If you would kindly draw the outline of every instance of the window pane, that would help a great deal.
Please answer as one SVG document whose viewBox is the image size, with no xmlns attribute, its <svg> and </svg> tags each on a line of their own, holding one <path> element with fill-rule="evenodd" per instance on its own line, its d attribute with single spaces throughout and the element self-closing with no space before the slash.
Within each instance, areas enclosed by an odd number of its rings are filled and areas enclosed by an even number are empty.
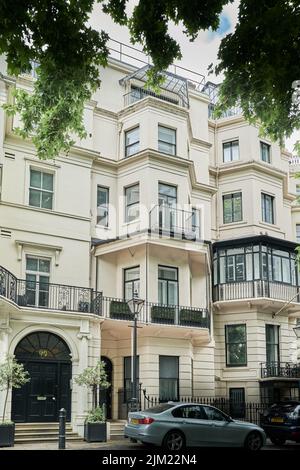
<svg viewBox="0 0 300 470">
<path fill-rule="evenodd" d="M 175 144 L 176 142 L 176 131 L 173 129 L 167 128 L 162 126 L 158 126 L 158 139 L 171 144 Z"/>
<path fill-rule="evenodd" d="M 26 270 L 34 271 L 38 271 L 38 259 L 34 258 L 31 258 L 27 257 L 26 260 Z"/>
<path fill-rule="evenodd" d="M 231 144 L 229 143 L 224 143 L 223 146 L 223 161 L 226 162 L 230 162 L 231 160 Z"/>
<path fill-rule="evenodd" d="M 219 261 L 220 265 L 220 283 L 225 283 L 225 271 L 226 273 L 225 266 L 225 262 L 226 258 L 224 257 L 220 257 Z"/>
<path fill-rule="evenodd" d="M 139 279 L 140 275 L 140 270 L 139 266 L 136 267 L 128 269 L 125 270 L 125 281 L 131 281 L 137 279 Z"/>
<path fill-rule="evenodd" d="M 245 259 L 244 255 L 236 255 L 235 260 L 236 264 L 235 269 L 236 267 L 236 281 L 243 281 L 245 278 Z"/>
<path fill-rule="evenodd" d="M 245 342 L 246 340 L 246 326 L 244 325 L 227 325 L 226 329 L 227 335 L 227 339 L 228 343 L 234 343 Z"/>
<path fill-rule="evenodd" d="M 29 191 L 29 204 L 30 206 L 39 207 L 41 206 L 41 193 L 39 190 L 31 189 Z"/>
<path fill-rule="evenodd" d="M 109 200 L 108 202 L 109 191 L 108 188 L 99 187 L 98 185 L 97 192 L 97 206 L 108 204 Z"/>
<path fill-rule="evenodd" d="M 228 345 L 228 364 L 233 365 L 246 364 L 246 344 L 244 343 L 234 343 L 236 344 L 232 344 Z"/>
<path fill-rule="evenodd" d="M 175 145 L 170 144 L 165 142 L 159 141 L 158 146 L 158 150 L 161 152 L 172 155 L 175 155 L 175 151 L 176 151 Z"/>
<path fill-rule="evenodd" d="M 40 272 L 44 272 L 49 273 L 50 271 L 50 261 L 48 260 L 39 259 L 39 270 Z"/>
<path fill-rule="evenodd" d="M 30 186 L 33 187 L 37 188 L 41 188 L 41 172 L 33 170 L 30 170 Z"/>
<path fill-rule="evenodd" d="M 270 145 L 267 144 L 263 142 L 260 143 L 261 151 L 261 160 L 266 162 L 270 163 Z"/>
<path fill-rule="evenodd" d="M 166 305 L 167 303 L 167 281 L 158 280 L 158 302 L 163 305 Z"/>
<path fill-rule="evenodd" d="M 161 267 L 161 265 L 158 269 L 158 276 L 160 279 L 177 280 L 178 273 L 176 268 Z"/>
<path fill-rule="evenodd" d="M 137 127 L 131 130 L 126 132 L 125 135 L 125 140 L 126 146 L 129 145 L 130 145 L 139 141 L 139 127 Z"/>
<path fill-rule="evenodd" d="M 273 256 L 272 261 L 273 259 L 273 280 L 276 281 L 282 281 L 281 264 L 281 258 L 277 256 Z"/>
<path fill-rule="evenodd" d="M 287 258 L 282 258 L 282 281 L 287 283 L 291 283 L 291 277 L 290 264 L 290 260 Z"/>
<path fill-rule="evenodd" d="M 139 142 L 138 142 L 136 143 L 135 143 L 127 147 L 126 148 L 126 156 L 130 156 L 138 152 L 139 150 Z"/>
<path fill-rule="evenodd" d="M 178 357 L 176 356 L 159 356 L 159 377 L 162 378 L 177 378 L 178 380 Z"/>
<path fill-rule="evenodd" d="M 170 379 L 160 379 L 159 382 L 159 397 L 161 401 L 165 401 L 174 400 L 174 401 L 178 400 L 178 379 L 174 379 L 168 378 Z"/>
<path fill-rule="evenodd" d="M 127 205 L 133 204 L 134 203 L 139 202 L 139 185 L 137 185 L 130 187 L 126 188 L 125 193 L 126 197 L 126 201 Z"/>
<path fill-rule="evenodd" d="M 224 223 L 228 223 L 232 222 L 232 200 L 231 195 L 226 195 L 224 196 L 223 197 L 223 209 L 224 219 Z"/>
<path fill-rule="evenodd" d="M 42 203 L 41 207 L 44 208 L 48 209 L 52 209 L 52 200 L 53 196 L 52 193 L 43 192 L 42 195 Z"/>
<path fill-rule="evenodd" d="M 177 281 L 168 281 L 168 304 L 171 305 L 177 305 L 178 303 L 178 286 Z"/>
<path fill-rule="evenodd" d="M 177 198 L 177 187 L 160 183 L 159 184 L 159 194 L 161 195 L 165 195 L 171 198 Z"/>
<path fill-rule="evenodd" d="M 136 205 L 132 205 L 127 208 L 127 214 L 126 221 L 129 222 L 130 222 L 139 218 L 139 204 L 134 204 Z"/>
<path fill-rule="evenodd" d="M 42 173 L 42 187 L 44 190 L 53 191 L 53 175 L 48 173 Z"/>
<path fill-rule="evenodd" d="M 232 159 L 233 161 L 238 160 L 239 160 L 239 145 L 238 141 L 234 141 L 232 144 Z"/>
<path fill-rule="evenodd" d="M 237 222 L 242 220 L 242 198 L 241 193 L 237 193 L 233 195 L 233 221 Z"/>
</svg>

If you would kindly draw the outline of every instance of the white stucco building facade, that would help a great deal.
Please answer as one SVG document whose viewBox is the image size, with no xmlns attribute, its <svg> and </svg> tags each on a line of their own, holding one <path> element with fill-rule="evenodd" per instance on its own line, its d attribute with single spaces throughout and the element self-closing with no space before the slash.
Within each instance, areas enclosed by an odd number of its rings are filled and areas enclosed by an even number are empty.
<svg viewBox="0 0 300 470">
<path fill-rule="evenodd" d="M 210 96 L 203 82 L 192 82 L 179 73 L 168 75 L 161 95 L 144 90 L 144 71 L 112 57 L 106 69 L 100 71 L 101 87 L 86 106 L 84 115 L 87 137 L 75 145 L 67 155 L 60 155 L 53 161 L 38 161 L 32 144 L 17 137 L 12 130 L 18 123 L 0 112 L 0 359 L 8 353 L 17 355 L 36 379 L 36 390 L 27 388 L 11 397 L 8 413 L 16 422 L 56 421 L 59 408 L 65 406 L 74 429 L 81 433 L 89 399 L 86 391 L 75 385 L 74 376 L 101 357 L 106 361 L 111 387 L 104 396 L 110 419 L 124 417 L 131 379 L 132 319 L 126 302 L 136 293 L 146 301 L 138 319 L 138 380 L 147 395 L 163 400 L 184 397 L 221 397 L 254 401 L 297 395 L 299 378 L 296 338 L 293 330 L 299 315 L 298 272 L 295 266 L 296 226 L 299 222 L 295 180 L 291 174 L 290 155 L 277 145 L 259 137 L 258 129 L 248 125 L 239 113 L 215 121 L 209 116 Z M 12 84 L 2 62 L 0 89 L 0 103 L 6 103 L 11 97 Z M 30 89 L 33 78 L 23 75 L 16 82 L 16 86 Z M 49 379 L 47 388 L 42 388 L 45 377 Z"/>
</svg>

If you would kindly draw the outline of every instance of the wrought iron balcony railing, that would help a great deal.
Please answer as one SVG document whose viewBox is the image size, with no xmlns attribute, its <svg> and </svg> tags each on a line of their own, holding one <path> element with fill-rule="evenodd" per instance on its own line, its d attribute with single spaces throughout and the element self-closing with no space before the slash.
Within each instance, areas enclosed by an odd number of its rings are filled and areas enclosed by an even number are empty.
<svg viewBox="0 0 300 470">
<path fill-rule="evenodd" d="M 126 301 L 121 299 L 103 296 L 101 292 L 98 292 L 90 288 L 56 284 L 45 282 L 35 282 L 31 280 L 24 280 L 16 278 L 12 273 L 0 266 L 0 295 L 7 298 L 21 307 L 27 307 L 51 310 L 56 310 L 76 312 L 91 313 L 108 318 L 116 320 L 130 321 L 133 320 L 133 316 Z M 139 316 L 138 321 L 144 323 L 153 323 L 182 326 L 197 328 L 210 328 L 210 315 L 206 308 L 187 307 L 176 305 L 163 305 L 146 301 Z"/>
<path fill-rule="evenodd" d="M 145 302 L 137 320 L 143 323 L 154 323 L 170 325 L 184 326 L 196 328 L 210 328 L 210 316 L 207 308 L 187 307 L 177 305 L 166 305 L 150 302 Z M 121 299 L 106 297 L 98 298 L 98 304 L 99 314 L 107 318 L 118 320 L 124 320 L 129 321 L 133 320 L 133 316 L 126 301 Z"/>
<path fill-rule="evenodd" d="M 196 209 L 191 211 L 184 210 L 173 207 L 166 204 L 160 204 L 162 205 L 157 205 L 152 208 L 149 214 L 149 230 L 152 231 L 175 238 L 179 238 L 187 240 L 201 240 L 200 211 Z"/>
<path fill-rule="evenodd" d="M 215 285 L 213 289 L 213 297 L 214 301 L 223 301 L 243 299 L 254 298 L 260 298 L 265 297 L 278 300 L 289 301 L 293 298 L 293 302 L 300 302 L 300 296 L 298 293 L 299 287 L 278 282 L 261 280 L 255 280 L 253 281 L 235 282 Z"/>
<path fill-rule="evenodd" d="M 292 379 L 290 378 L 300 379 L 300 363 L 280 362 L 267 362 L 265 363 L 261 363 L 261 378 L 269 378 L 274 377 L 281 378 L 285 378 Z"/>
<path fill-rule="evenodd" d="M 97 297 L 101 294 L 90 288 L 42 282 L 37 282 L 30 280 L 17 279 L 14 275 L 4 268 L 0 266 L 0 294 L 13 302 L 22 307 L 44 308 L 52 310 L 73 311 L 77 312 L 98 313 L 96 308 L 97 302 Z"/>
</svg>

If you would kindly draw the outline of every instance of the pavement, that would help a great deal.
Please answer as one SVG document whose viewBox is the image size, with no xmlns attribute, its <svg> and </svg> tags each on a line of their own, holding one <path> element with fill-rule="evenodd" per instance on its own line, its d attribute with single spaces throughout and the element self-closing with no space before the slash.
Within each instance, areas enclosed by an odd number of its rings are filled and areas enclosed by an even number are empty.
<svg viewBox="0 0 300 470">
<path fill-rule="evenodd" d="M 125 439 L 119 440 L 109 441 L 105 443 L 88 443 L 84 441 L 75 441 L 66 442 L 66 450 L 125 450 L 129 451 L 134 450 L 147 450 L 147 447 L 141 444 L 137 443 L 133 443 L 129 440 L 124 438 Z M 35 443 L 17 444 L 13 447 L 0 448 L 0 450 L 31 450 L 58 450 L 58 442 L 42 442 L 40 443 Z M 292 442 L 287 442 L 283 447 L 275 446 L 267 439 L 267 443 L 263 450 L 285 450 L 289 451 L 294 450 L 300 450 L 300 444 L 296 444 Z M 148 447 L 148 450 L 152 452 L 155 451 L 153 447 Z"/>
</svg>

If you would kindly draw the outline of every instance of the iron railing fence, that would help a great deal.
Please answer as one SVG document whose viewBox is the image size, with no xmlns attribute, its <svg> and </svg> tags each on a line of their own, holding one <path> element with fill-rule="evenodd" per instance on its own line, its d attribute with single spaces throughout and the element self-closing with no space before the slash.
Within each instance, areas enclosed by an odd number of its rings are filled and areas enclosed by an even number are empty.
<svg viewBox="0 0 300 470">
<path fill-rule="evenodd" d="M 284 378 L 291 378 L 300 379 L 300 363 L 282 362 L 272 361 L 274 362 L 269 362 L 261 363 L 261 378 L 279 377 Z"/>
<path fill-rule="evenodd" d="M 197 403 L 205 405 L 210 405 L 215 407 L 222 411 L 233 418 L 253 423 L 260 425 L 263 412 L 268 409 L 269 405 L 268 403 L 258 402 L 249 402 L 229 399 L 222 397 L 189 396 L 179 396 L 176 400 L 176 397 L 169 400 L 165 397 L 162 399 L 156 395 L 145 395 L 145 393 L 141 402 L 140 410 L 143 411 L 149 408 L 156 406 L 161 403 L 169 401 L 174 401 L 184 403 Z"/>
<path fill-rule="evenodd" d="M 215 285 L 213 288 L 213 301 L 223 301 L 252 298 L 260 298 L 264 297 L 279 300 L 283 300 L 289 302 L 293 297 L 293 302 L 300 302 L 299 287 L 278 282 L 263 280 L 251 280 L 253 281 L 234 282 Z"/>
<path fill-rule="evenodd" d="M 164 204 L 156 205 L 149 211 L 149 230 L 170 237 L 194 241 L 201 240 L 200 211 L 196 209 L 192 211 L 180 209 Z"/>
</svg>

